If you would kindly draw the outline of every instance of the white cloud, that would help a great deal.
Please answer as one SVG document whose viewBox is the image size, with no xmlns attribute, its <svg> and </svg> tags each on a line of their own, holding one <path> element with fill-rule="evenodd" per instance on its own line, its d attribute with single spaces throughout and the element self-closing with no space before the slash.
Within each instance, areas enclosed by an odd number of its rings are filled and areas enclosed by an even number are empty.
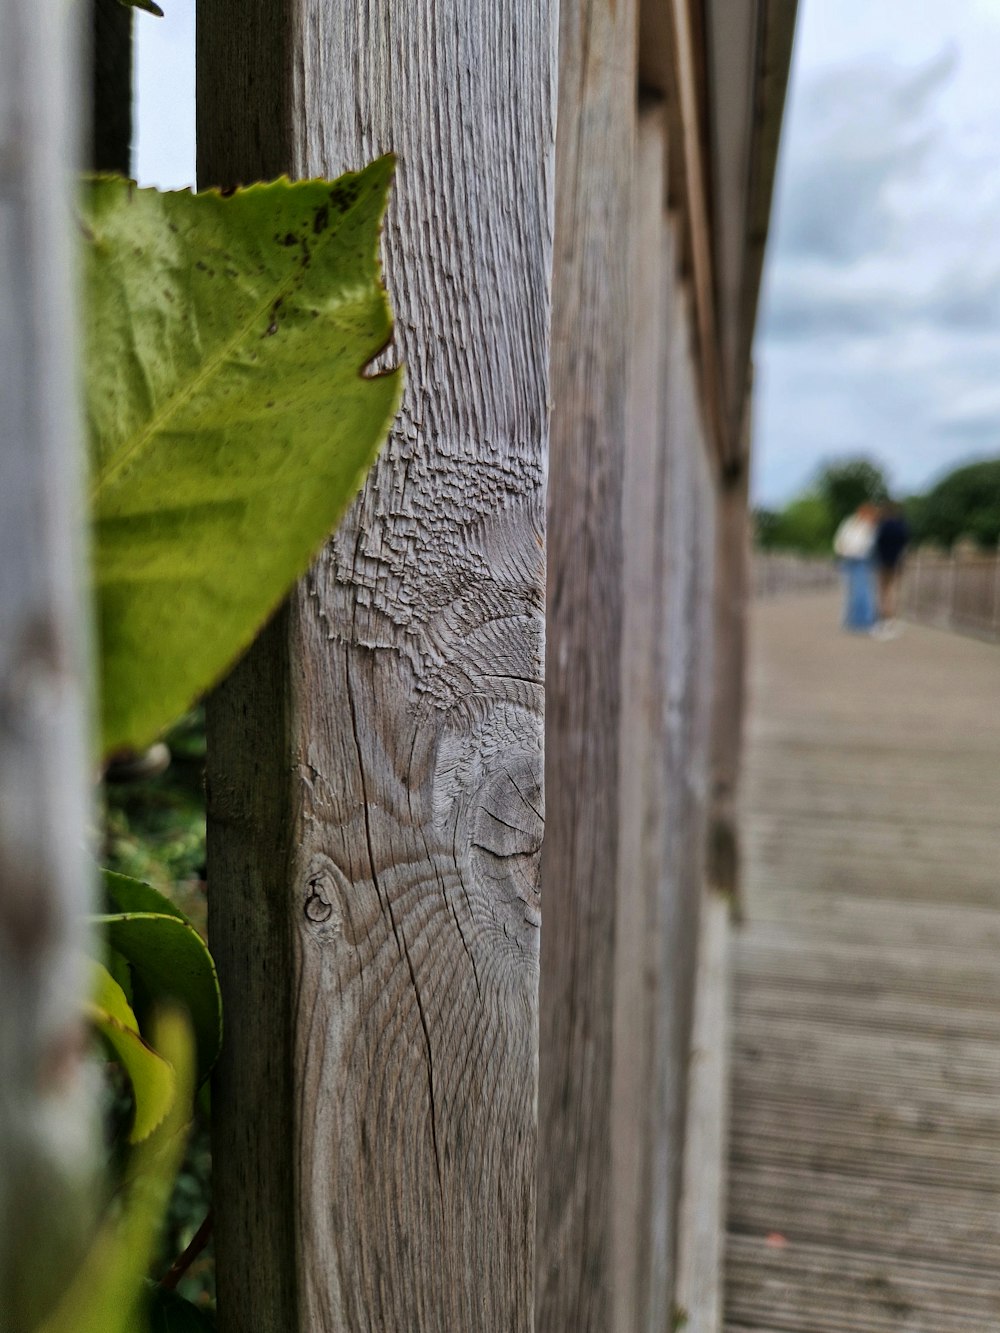
<svg viewBox="0 0 1000 1333">
<path fill-rule="evenodd" d="M 901 490 L 921 488 L 931 476 L 971 455 L 1000 454 L 1000 401 L 994 387 L 1000 367 L 1000 176 L 995 165 L 1000 115 L 1000 2 L 941 7 L 937 0 L 835 0 L 803 0 L 757 347 L 755 494 L 767 504 L 787 500 L 830 454 L 864 452 L 881 460 Z"/>
</svg>

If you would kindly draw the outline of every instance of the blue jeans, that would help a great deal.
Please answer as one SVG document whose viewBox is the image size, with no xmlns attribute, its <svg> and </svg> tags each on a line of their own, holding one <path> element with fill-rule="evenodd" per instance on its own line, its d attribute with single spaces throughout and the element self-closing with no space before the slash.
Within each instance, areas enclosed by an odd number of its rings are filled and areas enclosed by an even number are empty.
<svg viewBox="0 0 1000 1333">
<path fill-rule="evenodd" d="M 877 615 L 873 562 L 869 559 L 846 559 L 841 562 L 845 578 L 845 595 L 844 627 L 849 630 L 867 631 L 877 622 Z"/>
</svg>

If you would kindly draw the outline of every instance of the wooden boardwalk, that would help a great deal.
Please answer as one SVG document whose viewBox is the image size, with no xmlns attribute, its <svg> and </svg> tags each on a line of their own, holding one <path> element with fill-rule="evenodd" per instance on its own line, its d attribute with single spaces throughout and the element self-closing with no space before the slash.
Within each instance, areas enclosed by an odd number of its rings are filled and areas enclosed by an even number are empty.
<svg viewBox="0 0 1000 1333">
<path fill-rule="evenodd" d="M 745 785 L 746 923 L 737 939 L 726 1293 L 726 1333 L 993 1333 L 1000 1330 L 1000 647 L 913 625 L 897 640 L 883 644 L 839 632 L 837 600 L 826 593 L 756 604 L 754 620 L 749 745 Z"/>
</svg>

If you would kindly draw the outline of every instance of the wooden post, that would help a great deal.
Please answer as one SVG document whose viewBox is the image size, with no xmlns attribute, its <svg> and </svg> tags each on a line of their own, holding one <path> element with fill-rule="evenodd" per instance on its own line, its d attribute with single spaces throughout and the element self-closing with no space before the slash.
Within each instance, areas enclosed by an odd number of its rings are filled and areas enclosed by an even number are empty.
<svg viewBox="0 0 1000 1333">
<path fill-rule="evenodd" d="M 100 172 L 112 172 L 127 176 L 131 175 L 133 117 L 132 112 L 133 12 L 116 0 L 88 0 L 91 16 L 90 39 L 91 87 L 91 146 L 88 156 L 91 169 Z"/>
<path fill-rule="evenodd" d="M 80 1187 L 92 1166 L 89 1102 L 83 1085 L 81 999 L 88 981 L 82 952 L 91 891 L 85 850 L 91 763 L 85 727 L 81 452 L 73 339 L 72 207 L 76 71 L 79 58 L 74 7 L 0 0 L 0 411 L 3 435 L 0 451 L 0 996 L 0 1318 L 9 1333 L 35 1328 L 61 1268 L 73 1263 Z"/>
<path fill-rule="evenodd" d="M 718 499 L 715 595 L 715 659 L 711 730 L 710 797 L 707 860 L 708 885 L 738 902 L 740 861 L 737 804 L 743 732 L 749 551 L 748 495 L 749 449 L 745 447 L 720 476 Z"/>
<path fill-rule="evenodd" d="M 562 0 L 560 20 L 560 63 L 552 349 L 552 434 L 549 500 L 549 558 L 546 672 L 546 770 L 547 816 L 542 879 L 548 926 L 543 932 L 540 1072 L 537 1330 L 541 1333 L 598 1332 L 612 1327 L 612 1244 L 611 1095 L 618 823 L 622 544 L 621 500 L 631 331 L 629 234 L 636 90 L 636 0 Z"/>
<path fill-rule="evenodd" d="M 699 667 L 697 627 L 699 574 L 698 475 L 704 464 L 697 375 L 692 346 L 692 306 L 690 289 L 677 272 L 679 245 L 677 219 L 670 217 L 664 229 L 665 318 L 668 359 L 663 383 L 666 462 L 665 549 L 665 777 L 667 800 L 662 846 L 665 879 L 657 938 L 659 982 L 657 1060 L 659 1130 L 653 1172 L 654 1198 L 658 1201 L 656 1242 L 660 1273 L 653 1328 L 669 1327 L 676 1246 L 676 1227 L 683 1143 L 687 1061 L 690 1033 L 701 885 L 696 790 L 692 777 L 697 761 L 697 674 Z"/>
<path fill-rule="evenodd" d="M 400 165 L 385 236 L 386 277 L 398 317 L 398 353 L 409 365 L 403 413 L 361 499 L 289 604 L 209 708 L 210 928 L 227 1002 L 227 1043 L 215 1100 L 220 1329 L 242 1333 L 332 1333 L 336 1330 L 525 1331 L 532 1329 L 536 1130 L 544 532 L 555 41 L 554 0 L 368 3 L 364 0 L 215 0 L 199 10 L 199 178 L 205 185 L 279 174 L 332 176 L 391 149 Z"/>
<path fill-rule="evenodd" d="M 655 1327 L 648 1320 L 653 1287 L 661 1278 L 664 1266 L 654 1254 L 655 1215 L 665 1201 L 655 1196 L 651 1170 L 663 1124 L 659 1112 L 655 1074 L 661 1029 L 656 1006 L 662 984 L 657 965 L 664 882 L 662 831 L 668 816 L 664 751 L 664 513 L 666 460 L 662 427 L 663 326 L 662 233 L 664 215 L 667 114 L 662 100 L 644 105 L 639 116 L 634 175 L 632 349 L 623 485 L 623 564 L 619 820 L 615 951 L 611 1145 L 614 1302 L 610 1329 L 629 1331 Z"/>
</svg>

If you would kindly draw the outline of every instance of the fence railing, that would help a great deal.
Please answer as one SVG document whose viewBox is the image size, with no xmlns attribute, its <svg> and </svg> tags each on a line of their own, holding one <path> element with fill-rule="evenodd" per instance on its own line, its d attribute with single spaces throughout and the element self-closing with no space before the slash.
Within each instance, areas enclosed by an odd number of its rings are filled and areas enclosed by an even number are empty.
<svg viewBox="0 0 1000 1333">
<path fill-rule="evenodd" d="M 771 596 L 792 592 L 828 589 L 836 586 L 838 579 L 837 563 L 831 558 L 802 555 L 784 552 L 755 552 L 753 557 L 751 588 L 753 597 Z"/>
<path fill-rule="evenodd" d="M 902 613 L 908 619 L 1000 642 L 1000 552 L 976 552 L 959 548 L 952 553 L 916 551 L 907 563 L 902 592 Z"/>
<path fill-rule="evenodd" d="M 952 552 L 917 550 L 909 556 L 904 571 L 901 596 L 901 613 L 906 619 L 1000 642 L 1000 552 L 984 552 L 958 547 Z M 794 592 L 832 588 L 838 583 L 837 563 L 831 558 L 771 552 L 754 553 L 751 584 L 754 597 L 765 597 Z"/>
</svg>

